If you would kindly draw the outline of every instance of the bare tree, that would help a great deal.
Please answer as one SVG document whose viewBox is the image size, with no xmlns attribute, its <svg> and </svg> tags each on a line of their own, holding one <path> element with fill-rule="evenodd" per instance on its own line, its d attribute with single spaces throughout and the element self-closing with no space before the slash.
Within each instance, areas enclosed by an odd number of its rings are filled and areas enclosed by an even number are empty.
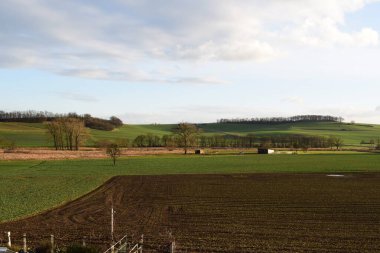
<svg viewBox="0 0 380 253">
<path fill-rule="evenodd" d="M 342 138 L 340 137 L 334 137 L 333 141 L 334 140 L 333 144 L 334 142 L 334 145 L 338 151 L 342 146 L 343 146 L 344 142 Z"/>
<path fill-rule="evenodd" d="M 72 135 L 71 137 L 73 141 L 73 145 L 75 149 L 75 150 L 79 150 L 80 145 L 82 145 L 85 140 L 86 140 L 88 136 L 88 132 L 85 126 L 85 124 L 83 120 L 77 119 L 73 119 L 75 120 L 71 121 L 71 129 Z"/>
<path fill-rule="evenodd" d="M 80 145 L 85 141 L 88 136 L 88 132 L 86 128 L 83 120 L 79 118 L 58 118 L 46 124 L 47 130 L 49 135 L 53 141 L 54 146 L 56 150 L 60 149 L 61 150 L 65 149 L 72 150 L 79 150 Z"/>
<path fill-rule="evenodd" d="M 60 124 L 55 120 L 54 121 L 48 122 L 46 125 L 47 130 L 48 134 L 52 140 L 53 142 L 53 144 L 56 150 L 63 149 L 63 138 Z"/>
<path fill-rule="evenodd" d="M 327 140 L 327 145 L 331 148 L 329 149 L 333 149 L 333 147 L 335 144 L 335 137 L 334 136 L 330 136 Z"/>
<path fill-rule="evenodd" d="M 116 161 L 121 155 L 121 151 L 118 145 L 114 143 L 113 143 L 109 145 L 108 146 L 106 150 L 107 155 L 112 159 L 114 167 L 116 165 Z"/>
<path fill-rule="evenodd" d="M 198 128 L 193 124 L 187 123 L 180 123 L 174 128 L 174 132 L 175 132 L 177 136 L 177 140 L 180 147 L 183 147 L 185 155 L 186 153 L 187 155 L 188 148 L 195 145 L 196 144 L 197 136 L 199 132 Z"/>
</svg>

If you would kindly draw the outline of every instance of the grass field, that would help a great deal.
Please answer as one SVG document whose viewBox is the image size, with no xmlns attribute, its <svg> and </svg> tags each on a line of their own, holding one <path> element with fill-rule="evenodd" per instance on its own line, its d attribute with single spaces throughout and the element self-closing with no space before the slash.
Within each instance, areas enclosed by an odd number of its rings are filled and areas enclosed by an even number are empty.
<svg viewBox="0 0 380 253">
<path fill-rule="evenodd" d="M 361 140 L 369 141 L 371 139 L 376 139 L 380 137 L 380 125 L 360 124 L 344 124 L 328 122 L 316 122 L 314 123 L 309 122 L 305 123 L 293 123 L 269 125 L 233 124 L 219 124 L 215 123 L 205 124 L 198 124 L 204 135 L 223 134 L 244 135 L 252 133 L 258 136 L 281 134 L 298 134 L 328 136 L 332 135 L 342 137 L 346 145 L 360 146 Z M 51 145 L 45 132 L 44 124 L 35 123 L 0 123 L 0 139 L 7 139 L 15 141 L 18 146 L 32 147 L 41 146 L 47 146 Z M 171 134 L 171 130 L 175 125 L 153 125 L 125 125 L 121 128 L 109 131 L 90 130 L 91 138 L 86 145 L 91 145 L 96 141 L 106 139 L 112 140 L 126 138 L 133 140 L 136 136 L 149 133 L 160 136 L 167 134 Z"/>
<path fill-rule="evenodd" d="M 226 155 L 216 156 L 164 156 L 136 157 L 120 160 L 114 168 L 109 160 L 76 160 L 54 161 L 0 161 L 0 221 L 4 221 L 34 214 L 77 198 L 99 186 L 114 175 L 153 175 L 176 174 L 219 174 L 242 173 L 275 172 L 295 172 L 302 173 L 319 172 L 323 173 L 340 172 L 375 172 L 380 171 L 380 155 L 370 154 L 319 154 L 317 155 L 283 155 L 267 156 L 253 155 L 231 156 Z"/>
</svg>

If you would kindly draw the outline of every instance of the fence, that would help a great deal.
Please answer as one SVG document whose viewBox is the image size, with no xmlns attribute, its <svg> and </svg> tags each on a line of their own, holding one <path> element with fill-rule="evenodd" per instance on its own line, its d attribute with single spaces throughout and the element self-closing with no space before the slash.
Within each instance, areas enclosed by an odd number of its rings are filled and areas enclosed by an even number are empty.
<svg viewBox="0 0 380 253">
<path fill-rule="evenodd" d="M 85 247 L 87 244 L 96 245 L 104 245 L 104 241 L 96 241 L 92 240 L 89 244 L 86 237 L 74 241 L 64 237 L 59 237 L 52 235 L 48 237 L 46 236 L 40 237 L 40 240 L 49 243 L 50 253 L 54 253 L 61 250 L 61 248 L 66 246 L 76 244 L 80 244 Z M 138 243 L 133 242 L 132 237 L 128 241 L 128 236 L 124 235 L 120 240 L 113 244 L 105 251 L 102 253 L 142 253 L 144 244 L 144 236 L 142 235 Z M 28 241 L 26 234 L 22 234 L 22 248 L 24 252 L 30 252 L 28 246 L 28 242 L 36 245 L 36 241 Z M 175 253 L 176 249 L 176 245 L 174 240 L 167 245 L 163 248 L 161 248 L 162 252 L 169 253 Z M 10 248 L 12 247 L 11 234 L 10 232 L 7 232 L 8 237 L 8 241 L 6 245 Z"/>
</svg>

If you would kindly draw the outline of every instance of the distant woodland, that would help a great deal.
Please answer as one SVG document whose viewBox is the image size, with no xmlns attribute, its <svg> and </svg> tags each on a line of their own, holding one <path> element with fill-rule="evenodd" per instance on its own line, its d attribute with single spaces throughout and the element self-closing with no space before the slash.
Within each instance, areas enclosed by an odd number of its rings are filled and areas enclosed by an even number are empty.
<svg viewBox="0 0 380 253">
<path fill-rule="evenodd" d="M 216 122 L 221 123 L 227 123 L 258 124 L 280 124 L 284 123 L 303 122 L 342 122 L 344 119 L 341 117 L 337 117 L 325 115 L 296 115 L 298 116 L 286 117 L 275 117 L 253 118 L 244 118 L 224 119 L 220 119 Z"/>
<path fill-rule="evenodd" d="M 45 111 L 36 111 L 31 110 L 27 111 L 16 111 L 8 112 L 0 111 L 0 122 L 13 122 L 36 123 L 40 123 L 53 121 L 57 119 L 64 118 L 73 118 L 81 120 L 84 122 L 85 127 L 101 130 L 110 131 L 114 129 L 123 125 L 123 122 L 118 118 L 114 116 L 110 117 L 110 119 L 104 119 L 93 117 L 89 114 L 80 115 L 76 113 L 58 114 Z"/>
</svg>

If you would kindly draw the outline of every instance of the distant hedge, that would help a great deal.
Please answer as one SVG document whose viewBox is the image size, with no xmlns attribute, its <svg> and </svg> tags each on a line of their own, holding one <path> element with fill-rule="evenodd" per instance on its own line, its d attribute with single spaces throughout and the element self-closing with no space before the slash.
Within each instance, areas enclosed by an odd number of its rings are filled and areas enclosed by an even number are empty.
<svg viewBox="0 0 380 253">
<path fill-rule="evenodd" d="M 220 119 L 216 122 L 221 123 L 232 123 L 265 124 L 285 123 L 300 122 L 342 122 L 344 119 L 341 117 L 337 117 L 326 115 L 296 115 L 298 116 L 286 117 L 279 117 L 249 118 L 242 118 L 224 119 Z"/>
</svg>

